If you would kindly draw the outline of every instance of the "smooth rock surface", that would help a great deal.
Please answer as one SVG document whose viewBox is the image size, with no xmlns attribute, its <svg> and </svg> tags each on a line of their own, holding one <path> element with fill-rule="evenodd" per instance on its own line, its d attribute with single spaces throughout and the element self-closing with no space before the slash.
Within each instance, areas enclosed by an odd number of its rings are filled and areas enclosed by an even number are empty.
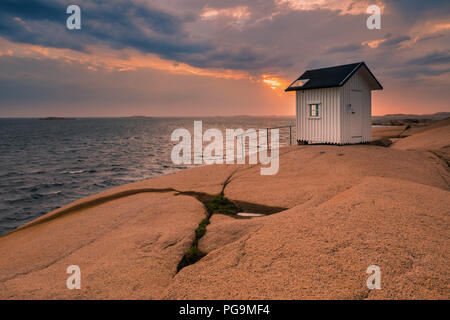
<svg viewBox="0 0 450 320">
<path fill-rule="evenodd" d="M 280 170 L 275 176 L 260 176 L 260 165 L 218 165 L 198 167 L 167 176 L 122 186 L 82 199 L 52 212 L 0 238 L 0 299 L 310 299 L 449 299 L 450 177 L 447 154 L 450 143 L 449 124 L 444 121 L 425 128 L 406 130 L 408 137 L 399 139 L 389 148 L 370 145 L 337 146 L 323 145 L 294 146 L 280 149 Z M 217 214 L 213 214 L 198 247 L 208 255 L 196 263 L 184 268 L 177 274 L 177 265 L 192 243 L 197 226 L 206 216 L 205 206 L 192 194 L 180 195 L 178 191 L 218 194 L 224 189 L 226 198 L 259 204 L 290 208 L 282 212 L 258 218 L 238 218 Z M 369 291 L 366 286 L 366 268 L 371 265 L 379 265 L 382 272 L 382 289 Z M 66 289 L 67 269 L 71 264 L 81 267 L 82 290 Z M 379 135 L 393 134 L 384 129 Z"/>
</svg>

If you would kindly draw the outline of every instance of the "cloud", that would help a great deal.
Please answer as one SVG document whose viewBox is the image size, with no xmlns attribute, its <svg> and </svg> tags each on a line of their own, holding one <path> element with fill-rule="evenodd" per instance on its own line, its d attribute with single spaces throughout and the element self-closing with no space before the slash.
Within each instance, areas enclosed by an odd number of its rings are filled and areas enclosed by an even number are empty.
<svg viewBox="0 0 450 320">
<path fill-rule="evenodd" d="M 378 5 L 382 10 L 384 6 L 382 0 L 361 0 L 357 1 L 353 0 L 274 0 L 280 6 L 286 6 L 293 10 L 305 11 L 324 10 L 328 10 L 337 11 L 341 14 L 349 14 L 356 15 L 365 14 L 368 6 L 374 4 Z"/>
<path fill-rule="evenodd" d="M 412 38 L 408 35 L 391 36 L 378 40 L 366 40 L 364 19 L 367 15 L 365 9 L 371 1 L 275 0 L 258 1 L 242 0 L 218 1 L 191 0 L 188 4 L 180 0 L 155 1 L 123 0 L 96 1 L 92 0 L 80 0 L 79 4 L 82 10 L 82 30 L 73 32 L 66 29 L 65 22 L 67 15 L 65 11 L 66 1 L 58 0 L 3 0 L 0 4 L 0 29 L 2 36 L 12 41 L 87 52 L 88 48 L 94 46 L 105 46 L 116 50 L 135 49 L 145 53 L 155 54 L 164 59 L 189 64 L 198 68 L 208 68 L 244 70 L 261 75 L 269 72 L 290 73 L 307 65 L 311 59 L 326 61 L 330 64 L 368 59 L 360 44 L 345 44 L 350 37 L 374 48 L 397 49 Z M 347 54 L 343 61 L 325 56 L 332 54 Z M 389 1 L 375 1 L 381 5 L 387 4 L 394 7 Z M 328 50 L 319 52 L 321 46 Z M 413 7 L 420 4 L 412 1 Z M 396 4 L 394 8 L 400 8 L 401 4 Z M 308 43 L 315 43 L 312 48 Z"/>
<path fill-rule="evenodd" d="M 433 34 L 431 35 L 425 35 L 420 37 L 420 35 L 417 39 L 417 41 L 424 41 L 436 39 L 441 38 L 446 36 L 443 34 Z"/>
<path fill-rule="evenodd" d="M 361 49 L 362 48 L 361 44 L 351 44 L 347 45 L 343 45 L 335 46 L 327 50 L 326 53 L 338 53 L 353 52 Z"/>
<path fill-rule="evenodd" d="M 163 70 L 143 69 L 124 71 L 92 71 L 85 68 L 83 64 L 77 62 L 67 63 L 63 60 L 26 58 L 0 55 L 0 116 L 47 116 L 54 115 L 79 117 L 84 116 L 128 116 L 138 114 L 154 116 L 193 116 L 247 114 L 263 115 L 272 114 L 292 114 L 291 97 L 284 95 L 280 98 L 278 93 L 262 83 L 245 79 L 228 79 L 188 74 L 167 73 Z"/>
<path fill-rule="evenodd" d="M 406 36 L 401 36 L 389 37 L 380 43 L 380 47 L 398 47 L 401 43 L 411 40 L 411 37 L 404 35 Z"/>
<path fill-rule="evenodd" d="M 410 36 L 406 35 L 395 36 L 391 35 L 393 34 L 387 33 L 384 38 L 373 40 L 365 41 L 360 44 L 365 45 L 373 49 L 380 48 L 385 48 L 392 49 L 400 47 L 403 43 L 412 40 Z"/>
<path fill-rule="evenodd" d="M 434 84 L 433 80 L 439 78 L 437 85 L 439 88 L 442 84 L 442 80 L 447 84 L 443 87 L 448 87 L 449 79 L 448 75 L 450 72 L 450 50 L 445 51 L 436 51 L 429 53 L 409 58 L 403 61 L 394 62 L 389 64 L 387 74 L 390 78 L 404 79 L 405 80 L 410 81 L 416 85 L 420 83 L 423 87 L 424 83 L 429 86 Z"/>
<path fill-rule="evenodd" d="M 387 7 L 392 8 L 395 12 L 395 13 L 404 17 L 408 18 L 409 21 L 413 21 L 417 19 L 425 19 L 431 17 L 438 18 L 436 17 L 448 16 L 448 12 L 450 12 L 450 2 L 447 0 L 435 0 L 431 1 L 417 0 L 383 0 Z"/>
<path fill-rule="evenodd" d="M 174 58 L 184 54 L 202 52 L 212 49 L 208 43 L 189 36 L 184 30 L 184 25 L 195 18 L 191 15 L 187 14 L 179 16 L 139 2 L 115 0 L 103 1 L 99 2 L 90 0 L 80 1 L 80 6 L 82 10 L 82 29 L 78 31 L 70 31 L 66 29 L 65 22 L 67 18 L 65 3 L 54 0 L 47 1 L 1 0 L 0 5 L 0 29 L 2 36 L 10 40 L 59 48 L 68 48 L 76 50 L 83 50 L 90 44 L 104 44 L 113 48 L 122 48 L 131 47 L 146 52 L 152 52 L 168 58 Z"/>
<path fill-rule="evenodd" d="M 260 71 L 268 68 L 277 69 L 286 69 L 293 65 L 292 57 L 287 56 L 283 57 L 277 53 L 271 55 L 270 53 L 264 50 L 260 50 L 251 46 L 243 44 L 238 47 L 219 48 L 215 51 L 199 56 L 192 55 L 191 57 L 187 57 L 186 61 L 192 66 L 204 68 L 218 68 L 235 70 Z"/>
<path fill-rule="evenodd" d="M 5 0 L 0 3 L 0 29 L 2 36 L 12 41 L 58 48 L 66 48 L 79 51 L 86 51 L 88 47 L 101 45 L 118 50 L 130 48 L 140 50 L 141 52 L 157 54 L 162 58 L 190 64 L 195 67 L 210 68 L 254 70 L 263 68 L 268 65 L 283 67 L 289 67 L 290 64 L 285 56 L 257 48 L 252 48 L 243 42 L 235 43 L 225 40 L 221 41 L 211 34 L 190 31 L 188 27 L 195 23 L 199 24 L 201 20 L 219 20 L 210 22 L 225 25 L 221 19 L 228 19 L 240 21 L 247 19 L 251 16 L 247 6 L 237 6 L 229 8 L 204 9 L 196 15 L 190 9 L 180 13 L 140 1 L 109 0 L 100 2 L 91 0 L 79 1 L 82 12 L 82 29 L 78 31 L 68 31 L 65 26 L 66 15 L 64 2 L 55 0 L 43 1 Z"/>
<path fill-rule="evenodd" d="M 247 6 L 239 6 L 235 7 L 222 9 L 215 9 L 208 7 L 204 8 L 200 15 L 201 19 L 206 20 L 213 20 L 218 18 L 223 17 L 230 19 L 230 18 L 234 21 L 236 21 L 241 24 L 250 18 L 250 14 L 249 10 Z"/>
<path fill-rule="evenodd" d="M 408 60 L 407 64 L 419 65 L 423 65 L 421 66 L 428 65 L 435 65 L 446 64 L 450 64 L 450 51 L 448 50 L 446 51 L 436 51 L 432 53 L 419 57 Z"/>
<path fill-rule="evenodd" d="M 410 68 L 406 67 L 401 69 L 395 70 L 392 71 L 392 75 L 396 78 L 410 79 L 423 78 L 435 77 L 443 75 L 450 73 L 450 67 L 442 68 L 419 67 L 413 67 L 415 68 L 408 67 Z"/>
</svg>

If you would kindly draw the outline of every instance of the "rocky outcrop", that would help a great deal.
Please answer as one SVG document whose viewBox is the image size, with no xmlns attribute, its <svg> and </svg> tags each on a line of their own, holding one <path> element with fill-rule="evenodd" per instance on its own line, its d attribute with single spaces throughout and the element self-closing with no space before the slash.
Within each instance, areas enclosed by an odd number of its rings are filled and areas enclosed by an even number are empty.
<svg viewBox="0 0 450 320">
<path fill-rule="evenodd" d="M 0 238 L 0 299 L 11 299 L 274 299 L 449 299 L 448 281 L 450 204 L 449 189 L 450 174 L 448 166 L 439 154 L 444 153 L 449 143 L 448 126 L 444 125 L 424 131 L 407 133 L 411 137 L 399 139 L 389 148 L 370 145 L 334 146 L 322 145 L 296 146 L 280 149 L 280 170 L 275 176 L 260 176 L 260 167 L 253 165 L 218 165 L 198 167 L 172 175 L 122 186 L 80 200 L 48 214 Z M 382 290 L 368 290 L 366 286 L 366 268 L 371 265 L 379 265 L 382 273 Z M 222 216 L 204 204 L 218 194 L 234 203 L 233 210 Z M 81 267 L 81 290 L 66 289 L 67 269 L 71 264 Z M 205 256 L 196 263 L 177 268 L 197 237 L 196 245 Z M 243 218 L 232 214 L 239 209 L 264 213 L 263 217 Z"/>
</svg>

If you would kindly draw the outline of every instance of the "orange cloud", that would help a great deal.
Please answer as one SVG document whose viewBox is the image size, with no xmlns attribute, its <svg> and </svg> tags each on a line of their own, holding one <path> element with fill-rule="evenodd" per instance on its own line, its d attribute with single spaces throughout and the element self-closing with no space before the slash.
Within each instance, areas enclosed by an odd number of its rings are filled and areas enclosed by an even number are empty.
<svg viewBox="0 0 450 320">
<path fill-rule="evenodd" d="M 371 48 L 376 48 L 382 43 L 386 41 L 388 39 L 379 39 L 377 40 L 365 41 L 360 44 L 364 45 L 368 45 Z"/>
<path fill-rule="evenodd" d="M 350 14 L 355 15 L 366 14 L 367 6 L 375 4 L 379 6 L 382 12 L 384 12 L 385 7 L 384 3 L 380 0 L 364 0 L 360 1 L 348 0 L 276 0 L 276 4 L 279 6 L 286 6 L 290 9 L 293 10 L 310 11 L 320 9 L 334 10 L 339 10 L 341 14 Z"/>
<path fill-rule="evenodd" d="M 427 37 L 435 35 L 437 33 L 448 32 L 450 29 L 450 24 L 446 21 L 429 21 L 424 24 L 418 25 L 410 32 L 414 35 L 413 40 L 414 43 L 418 41 Z"/>
<path fill-rule="evenodd" d="M 15 21 L 28 31 L 30 32 L 31 30 L 27 23 L 20 18 L 19 17 L 15 17 L 14 20 Z"/>
<path fill-rule="evenodd" d="M 432 28 L 432 32 L 438 32 L 446 30 L 450 30 L 450 23 L 439 23 L 435 24 Z"/>
<path fill-rule="evenodd" d="M 237 7 L 222 9 L 216 9 L 205 7 L 200 15 L 202 20 L 213 20 L 221 16 L 233 19 L 234 20 L 239 23 L 243 23 L 250 18 L 250 12 L 248 6 L 237 6 Z"/>
<path fill-rule="evenodd" d="M 53 48 L 12 42 L 0 37 L 0 56 L 5 55 L 21 57 L 30 57 L 36 59 L 40 59 L 45 58 L 50 59 L 61 60 L 67 63 L 79 63 L 84 66 L 89 70 L 94 71 L 102 70 L 109 71 L 124 71 L 137 70 L 143 68 L 147 68 L 164 71 L 177 74 L 187 74 L 225 79 L 251 79 L 251 76 L 246 72 L 218 69 L 204 69 L 193 67 L 187 64 L 161 58 L 153 54 L 144 54 L 132 49 L 115 50 L 104 47 L 87 47 L 87 53 L 66 49 Z"/>
</svg>

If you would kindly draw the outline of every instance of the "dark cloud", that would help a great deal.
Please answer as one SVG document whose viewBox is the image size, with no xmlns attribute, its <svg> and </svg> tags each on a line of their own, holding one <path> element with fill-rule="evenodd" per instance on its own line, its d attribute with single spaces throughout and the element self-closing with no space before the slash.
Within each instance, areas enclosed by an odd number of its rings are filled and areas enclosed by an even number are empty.
<svg viewBox="0 0 450 320">
<path fill-rule="evenodd" d="M 12 41 L 61 48 L 67 48 L 81 51 L 85 51 L 87 45 L 95 45 L 102 44 L 115 49 L 131 48 L 139 50 L 145 53 L 154 53 L 163 58 L 187 63 L 197 67 L 204 68 L 210 67 L 217 68 L 253 70 L 260 69 L 268 65 L 287 67 L 291 65 L 285 56 L 262 50 L 251 48 L 243 41 L 232 43 L 228 41 L 222 41 L 213 35 L 200 32 L 189 31 L 189 25 L 198 21 L 201 10 L 205 5 L 200 2 L 197 3 L 198 10 L 194 11 L 188 9 L 178 12 L 150 4 L 145 4 L 141 1 L 129 1 L 119 0 L 99 1 L 87 0 L 77 1 L 82 11 L 82 29 L 78 31 L 69 31 L 64 24 L 67 18 L 65 1 L 53 0 L 46 1 L 40 0 L 3 0 L 0 4 L 0 31 L 2 36 Z"/>
<path fill-rule="evenodd" d="M 22 0 L 4 0 L 0 2 L 0 35 L 12 41 L 20 42 L 38 45 L 44 45 L 59 48 L 68 48 L 76 50 L 83 50 L 84 45 L 79 41 L 79 37 L 75 37 L 71 39 L 66 38 L 65 21 L 67 17 L 66 12 L 66 7 L 55 1 L 47 1 L 47 2 L 35 0 L 26 1 Z M 55 21 L 61 22 L 57 25 Z"/>
<path fill-rule="evenodd" d="M 58 1 L 26 0 L 2 0 L 0 4 L 0 8 L 2 13 L 6 15 L 11 15 L 15 17 L 19 17 L 27 19 L 36 20 L 46 20 L 53 21 L 60 20 L 64 21 L 66 14 L 66 9 L 68 5 Z"/>
<path fill-rule="evenodd" d="M 67 3 L 54 0 L 47 1 L 1 0 L 0 5 L 0 27 L 1 35 L 9 40 L 33 44 L 62 48 L 81 50 L 87 45 L 103 43 L 113 48 L 134 48 L 142 51 L 155 53 L 167 58 L 173 58 L 179 54 L 208 51 L 212 47 L 206 42 L 193 39 L 183 30 L 184 24 L 193 20 L 192 16 L 188 14 L 179 16 L 157 8 L 153 8 L 139 2 L 115 0 L 103 1 L 93 1 L 89 0 L 79 1 L 79 5 L 82 10 L 82 29 L 78 31 L 70 31 L 66 29 L 65 23 L 68 16 L 66 12 Z"/>
<path fill-rule="evenodd" d="M 396 13 L 405 17 L 412 22 L 416 19 L 427 18 L 431 16 L 436 17 L 448 16 L 450 9 L 450 1 L 446 0 L 433 0 L 429 1 L 425 0 L 384 0 L 387 6 L 395 9 Z"/>
<path fill-rule="evenodd" d="M 418 40 L 419 42 L 424 41 L 436 39 L 441 38 L 446 36 L 443 34 L 438 34 L 436 35 L 429 35 L 421 37 Z"/>
<path fill-rule="evenodd" d="M 442 68 L 419 67 L 415 66 L 416 67 L 406 67 L 401 69 L 395 70 L 392 71 L 392 76 L 396 78 L 411 79 L 415 79 L 419 77 L 426 77 L 424 78 L 438 76 L 450 73 L 450 67 Z"/>
<path fill-rule="evenodd" d="M 424 79 L 425 82 L 434 77 L 444 75 L 450 73 L 450 51 L 437 51 L 407 59 L 403 61 L 394 61 L 391 63 L 388 62 L 385 68 L 385 75 L 390 78 L 395 78 L 412 80 L 415 84 L 419 83 L 417 79 L 419 78 Z"/>
<path fill-rule="evenodd" d="M 212 68 L 242 70 L 253 72 L 280 72 L 296 74 L 310 62 L 312 58 L 323 61 L 327 64 L 335 64 L 357 60 L 370 60 L 362 46 L 358 44 L 366 40 L 364 19 L 356 15 L 340 15 L 338 11 L 324 10 L 303 11 L 283 10 L 279 11 L 274 0 L 232 0 L 227 1 L 213 0 L 168 0 L 164 1 L 114 0 L 105 1 L 85 0 L 77 1 L 82 10 L 82 31 L 70 31 L 65 28 L 67 0 L 1 0 L 0 5 L 0 28 L 1 36 L 13 41 L 60 48 L 68 48 L 85 52 L 87 45 L 104 45 L 115 49 L 132 48 L 148 53 L 154 53 L 163 58 L 186 63 L 199 68 Z M 200 14 L 204 8 L 227 9 L 246 6 L 250 17 L 237 28 L 225 21 L 233 17 L 222 17 L 208 21 L 201 20 Z M 447 5 L 439 0 L 436 6 L 416 1 L 401 1 L 395 3 L 388 1 L 388 5 L 396 9 L 429 11 Z M 408 35 L 393 36 L 388 33 L 388 39 L 380 45 L 380 49 L 397 49 L 402 43 L 411 39 Z M 353 44 L 345 44 L 349 38 L 355 40 Z"/>
<path fill-rule="evenodd" d="M 388 39 L 380 44 L 380 47 L 396 47 L 400 45 L 403 42 L 411 40 L 411 37 L 407 36 L 389 36 Z"/>
<path fill-rule="evenodd" d="M 293 65 L 292 56 L 283 56 L 279 53 L 271 54 L 265 50 L 259 50 L 245 44 L 240 44 L 238 47 L 220 48 L 210 53 L 200 56 L 196 56 L 194 55 L 186 57 L 186 61 L 193 66 L 203 68 L 220 68 L 236 70 L 259 71 L 270 68 L 286 69 Z"/>
<path fill-rule="evenodd" d="M 449 64 L 450 62 L 450 51 L 448 50 L 446 51 L 438 51 L 419 57 L 411 59 L 407 61 L 407 64 L 416 65 L 421 65 L 423 66 L 428 65 L 432 65 Z"/>
<path fill-rule="evenodd" d="M 363 45 L 359 44 L 350 44 L 348 45 L 335 46 L 327 50 L 326 53 L 338 53 L 353 52 L 361 49 Z"/>
</svg>

